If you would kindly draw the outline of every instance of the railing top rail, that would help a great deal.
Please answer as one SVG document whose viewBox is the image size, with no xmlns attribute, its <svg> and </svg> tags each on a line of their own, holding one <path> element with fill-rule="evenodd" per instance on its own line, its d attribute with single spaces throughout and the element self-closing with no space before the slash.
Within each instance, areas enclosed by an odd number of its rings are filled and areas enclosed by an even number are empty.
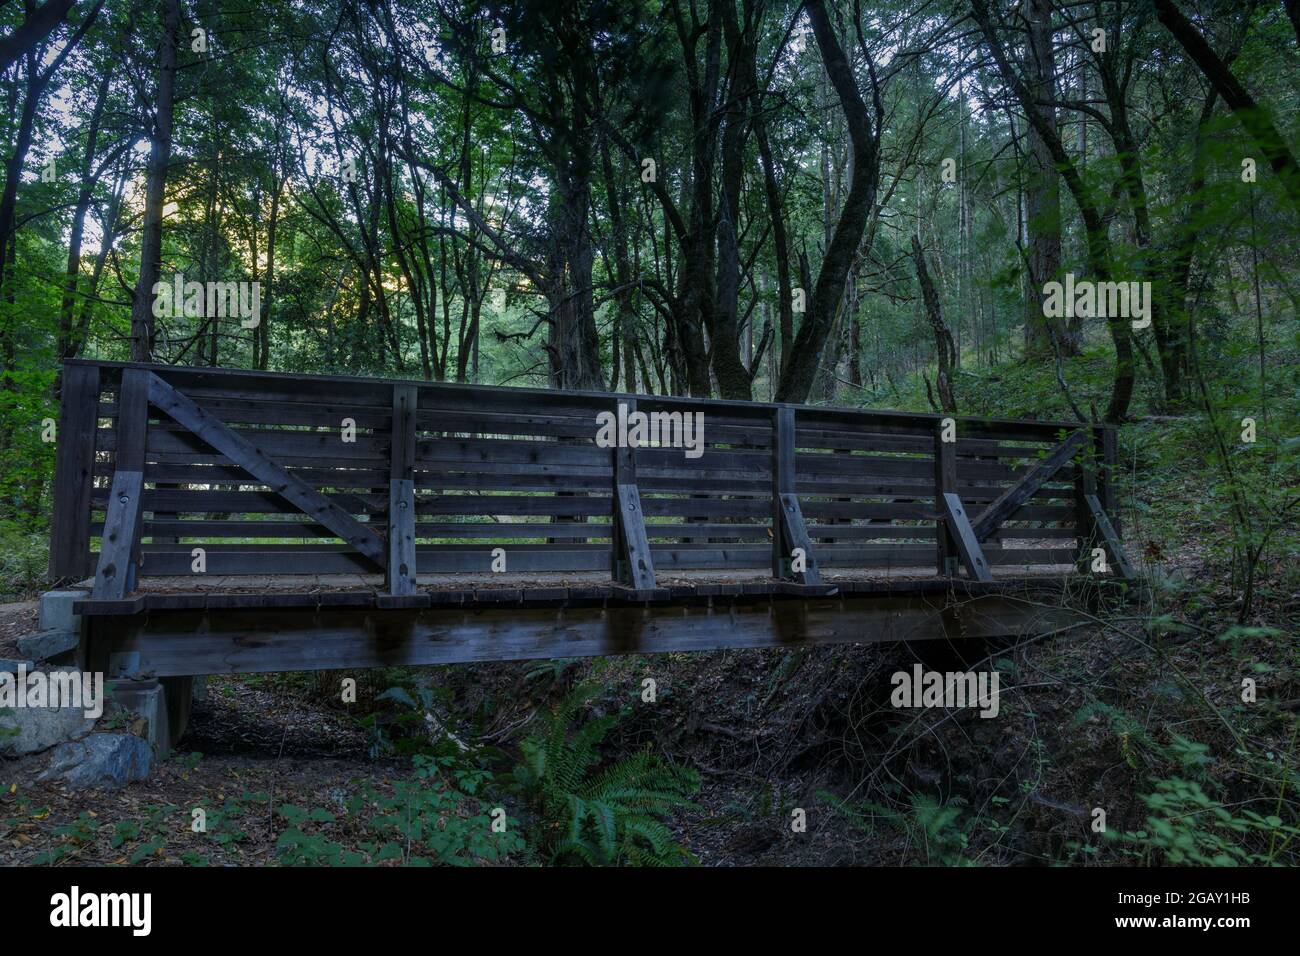
<svg viewBox="0 0 1300 956">
<path fill-rule="evenodd" d="M 330 384 L 345 389 L 362 390 L 400 385 L 416 385 L 422 392 L 448 396 L 492 396 L 534 401 L 562 401 L 603 409 L 620 400 L 633 400 L 660 408 L 710 409 L 746 417 L 769 417 L 777 408 L 794 407 L 805 417 L 825 420 L 913 427 L 922 430 L 931 431 L 942 418 L 954 417 L 964 431 L 996 430 L 1006 432 L 1024 432 L 1026 440 L 1052 438 L 1060 432 L 1103 426 L 1073 421 L 994 418 L 834 406 L 810 405 L 609 392 L 545 389 L 426 381 L 422 380 L 150 364 L 77 358 L 65 360 L 65 366 L 91 366 L 117 373 L 127 369 L 145 369 L 167 377 L 176 376 L 199 382 L 210 380 L 214 386 L 263 383 L 281 386 L 294 382 Z"/>
</svg>

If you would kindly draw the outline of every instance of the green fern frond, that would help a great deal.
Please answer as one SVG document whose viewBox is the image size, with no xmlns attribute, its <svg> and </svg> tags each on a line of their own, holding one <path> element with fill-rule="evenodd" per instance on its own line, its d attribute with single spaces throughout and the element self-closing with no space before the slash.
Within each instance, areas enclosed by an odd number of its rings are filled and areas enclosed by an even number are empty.
<svg viewBox="0 0 1300 956">
<path fill-rule="evenodd" d="M 691 856 L 676 843 L 664 820 L 673 809 L 688 804 L 699 785 L 698 773 L 673 764 L 645 749 L 602 767 L 600 746 L 622 715 L 608 715 L 580 722 L 581 714 L 600 689 L 589 683 L 578 686 L 539 720 L 536 731 L 520 745 L 523 758 L 514 775 L 542 817 L 540 854 L 554 862 L 590 865 L 618 864 L 668 866 L 691 862 Z"/>
</svg>

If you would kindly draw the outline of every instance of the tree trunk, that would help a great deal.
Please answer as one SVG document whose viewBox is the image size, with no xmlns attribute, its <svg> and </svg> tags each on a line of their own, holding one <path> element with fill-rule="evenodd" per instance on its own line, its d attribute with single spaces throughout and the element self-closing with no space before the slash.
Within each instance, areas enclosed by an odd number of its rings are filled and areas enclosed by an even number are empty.
<svg viewBox="0 0 1300 956">
<path fill-rule="evenodd" d="M 754 113 L 755 136 L 763 169 L 765 190 L 769 217 L 772 225 L 773 247 L 777 276 L 777 299 L 779 343 L 779 368 L 775 369 L 771 386 L 775 389 L 776 377 L 787 366 L 794 337 L 792 303 L 792 288 L 790 278 L 790 257 L 783 204 L 761 105 L 756 102 Z"/>
<path fill-rule="evenodd" d="M 1266 110 L 1261 108 L 1224 62 L 1216 55 L 1204 38 L 1171 0 L 1154 0 L 1157 15 L 1160 20 L 1190 56 L 1218 93 L 1233 111 L 1277 175 L 1293 206 L 1300 210 L 1300 167 Z"/>
<path fill-rule="evenodd" d="M 1038 103 L 1025 106 L 1038 114 L 1042 122 L 1029 124 L 1029 181 L 1026 193 L 1030 295 L 1025 302 L 1026 355 L 1042 358 L 1053 354 L 1051 337 L 1054 331 L 1063 346 L 1066 339 L 1063 324 L 1043 316 L 1044 284 L 1057 279 L 1061 268 L 1062 248 L 1059 179 L 1050 149 L 1038 129 L 1044 125 L 1057 129 L 1055 106 Z M 1030 93 L 1037 102 L 1055 100 L 1055 63 L 1052 41 L 1050 0 L 1027 0 L 1024 6 L 1028 30 L 1026 69 Z"/>
<path fill-rule="evenodd" d="M 810 0 L 806 7 L 828 77 L 835 89 L 844 113 L 852 150 L 852 174 L 849 188 L 830 242 L 823 258 L 807 315 L 796 337 L 789 362 L 783 370 L 777 392 L 778 402 L 805 402 L 813 384 L 827 338 L 833 328 L 853 259 L 863 235 L 876 192 L 879 167 L 878 140 L 854 75 L 831 26 L 822 0 Z"/>
<path fill-rule="evenodd" d="M 972 0 L 972 11 L 1004 81 L 1020 102 L 1030 122 L 1037 127 L 1080 210 L 1088 240 L 1088 266 L 1094 281 L 1109 281 L 1111 253 L 1106 226 L 1095 200 L 1066 151 L 1054 126 L 1047 123 L 1039 112 L 1033 108 L 1033 94 L 1015 71 L 993 29 L 986 0 Z M 1131 401 L 1135 378 L 1130 320 L 1126 317 L 1108 316 L 1107 325 L 1116 353 L 1116 369 L 1106 420 L 1118 423 L 1125 419 Z"/>
<path fill-rule="evenodd" d="M 954 371 L 956 360 L 956 349 L 953 337 L 943 318 L 939 298 L 928 269 L 922 247 L 917 237 L 913 236 L 911 240 L 912 255 L 922 295 L 926 317 L 934 335 L 937 367 L 937 384 L 942 412 L 957 414 L 954 380 Z"/>
<path fill-rule="evenodd" d="M 4 187 L 0 197 L 0 288 L 4 287 L 11 255 L 10 251 L 15 227 L 17 191 L 25 161 L 33 140 L 35 119 L 49 77 L 41 74 L 39 62 L 29 58 L 28 65 L 25 96 L 13 148 L 6 162 Z"/>
<path fill-rule="evenodd" d="M 4 73 L 17 59 L 33 49 L 62 23 L 73 6 L 76 0 L 48 0 L 38 8 L 29 9 L 22 24 L 9 34 L 0 39 L 0 73 Z"/>
<path fill-rule="evenodd" d="M 112 72 L 106 69 L 100 79 L 87 131 L 86 147 L 81 169 L 81 179 L 71 227 L 64 296 L 61 304 L 57 356 L 59 361 L 77 355 L 81 342 L 73 338 L 73 324 L 81 266 L 81 258 L 85 221 L 98 177 L 93 174 L 99 131 Z"/>
<path fill-rule="evenodd" d="M 147 165 L 145 199 L 142 227 L 140 270 L 133 302 L 131 320 L 131 356 L 134 361 L 152 361 L 156 331 L 153 312 L 153 286 L 160 281 L 162 244 L 162 223 L 166 184 L 172 144 L 173 108 L 180 23 L 180 0 L 161 0 L 163 35 L 160 54 L 159 77 L 150 134 L 150 151 Z"/>
</svg>

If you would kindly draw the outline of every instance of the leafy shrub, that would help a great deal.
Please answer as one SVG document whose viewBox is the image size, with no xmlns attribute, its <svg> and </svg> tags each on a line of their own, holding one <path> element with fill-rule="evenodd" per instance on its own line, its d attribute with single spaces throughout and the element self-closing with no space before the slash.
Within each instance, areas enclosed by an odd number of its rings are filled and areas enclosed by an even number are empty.
<svg viewBox="0 0 1300 956">
<path fill-rule="evenodd" d="M 944 804 L 927 795 L 911 794 L 906 809 L 897 809 L 871 802 L 863 802 L 856 807 L 829 792 L 821 791 L 819 796 L 848 818 L 857 828 L 868 834 L 874 833 L 873 817 L 881 819 L 899 829 L 922 855 L 925 863 L 931 865 L 958 866 L 973 865 L 965 855 L 969 845 L 969 835 L 973 822 L 962 822 L 965 798 L 955 797 Z"/>
<path fill-rule="evenodd" d="M 580 685 L 544 717 L 539 731 L 522 742 L 523 761 L 515 769 L 515 779 L 540 817 L 540 832 L 534 847 L 549 863 L 593 865 L 678 865 L 693 861 L 687 851 L 677 844 L 663 820 L 674 807 L 686 805 L 699 786 L 699 776 L 691 769 L 678 767 L 645 750 L 601 768 L 598 747 L 622 715 L 606 715 L 573 726 L 596 690 L 593 684 Z"/>
<path fill-rule="evenodd" d="M 309 832 L 309 824 L 331 825 L 337 821 L 334 813 L 319 807 L 311 810 L 291 805 L 280 806 L 278 812 L 290 826 L 277 841 L 277 856 L 283 865 L 313 865 L 352 866 L 398 861 L 406 865 L 472 865 L 478 861 L 497 862 L 524 848 L 517 821 L 505 818 L 505 832 L 493 832 L 493 809 L 480 795 L 493 776 L 486 770 L 471 767 L 454 755 L 413 757 L 415 772 L 410 779 L 396 781 L 391 794 L 379 794 L 369 782 L 345 804 L 348 817 L 357 818 L 365 808 L 376 811 L 366 825 L 377 839 L 360 842 L 354 850 L 317 832 Z"/>
<path fill-rule="evenodd" d="M 1271 865 L 1300 834 L 1300 829 L 1286 824 L 1276 815 L 1265 816 L 1241 807 L 1234 812 L 1209 796 L 1198 782 L 1176 778 L 1156 781 L 1155 792 L 1143 796 L 1142 800 L 1154 812 L 1146 818 L 1148 829 L 1107 835 L 1126 844 L 1146 863 L 1155 855 L 1171 865 L 1236 866 L 1241 865 Z"/>
<path fill-rule="evenodd" d="M 0 519 L 0 591 L 30 591 L 45 581 L 48 562 L 48 533 L 43 530 L 31 530 L 16 522 Z"/>
</svg>

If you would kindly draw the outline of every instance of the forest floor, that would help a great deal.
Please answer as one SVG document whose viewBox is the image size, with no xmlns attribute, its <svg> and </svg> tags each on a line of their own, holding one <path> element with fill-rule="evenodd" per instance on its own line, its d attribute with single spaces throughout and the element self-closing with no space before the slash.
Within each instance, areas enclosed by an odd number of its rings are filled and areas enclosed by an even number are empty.
<svg viewBox="0 0 1300 956">
<path fill-rule="evenodd" d="M 1300 694 L 1294 667 L 1272 657 L 1261 674 L 1261 716 L 1243 724 L 1240 683 L 1261 657 L 1242 645 L 1277 640 L 1266 630 L 1218 641 L 1213 631 L 1231 629 L 1232 597 L 1225 592 L 1199 610 L 1200 625 L 1174 633 L 1106 624 L 1000 650 L 986 648 L 1003 679 L 1001 718 L 986 721 L 973 712 L 898 711 L 889 706 L 889 675 L 919 659 L 936 669 L 955 662 L 951 649 L 919 644 L 893 647 L 844 645 L 790 651 L 756 650 L 536 664 L 488 664 L 421 669 L 415 678 L 436 690 L 441 725 L 511 751 L 537 716 L 580 680 L 594 679 L 602 687 L 591 712 L 625 711 L 602 750 L 611 760 L 647 748 L 699 771 L 702 785 L 690 804 L 672 816 L 673 834 L 701 865 L 1041 864 L 1153 852 L 1138 837 L 1113 847 L 1089 832 L 1094 808 L 1106 809 L 1109 828 L 1142 834 L 1151 794 L 1164 774 L 1193 775 L 1245 808 L 1265 800 L 1255 776 L 1261 768 L 1233 754 L 1236 736 L 1284 778 L 1295 773 L 1294 713 Z M 207 863 L 215 865 L 276 862 L 278 839 L 290 826 L 282 807 L 300 807 L 321 815 L 316 833 L 346 847 L 364 843 L 370 817 L 342 810 L 366 785 L 383 794 L 410 770 L 409 758 L 386 751 L 398 728 L 380 703 L 361 721 L 338 701 L 339 674 L 213 677 L 177 752 L 144 781 L 116 791 L 76 792 L 34 781 L 44 756 L 0 764 L 0 863 Z M 360 679 L 359 700 L 374 700 L 394 675 L 371 672 Z M 217 808 L 218 826 L 196 834 L 189 825 L 193 807 Z M 1191 553 L 1165 569 L 1194 580 L 1208 570 Z M 22 605 L 0 608 L 0 622 L 28 622 L 31 610 Z M 1300 595 L 1292 595 L 1269 613 L 1292 618 L 1300 611 Z M 642 680 L 656 681 L 656 702 L 641 703 Z M 797 808 L 806 812 L 806 833 L 790 827 Z M 1151 619 L 1150 608 L 1132 608 L 1127 616 Z"/>
</svg>

